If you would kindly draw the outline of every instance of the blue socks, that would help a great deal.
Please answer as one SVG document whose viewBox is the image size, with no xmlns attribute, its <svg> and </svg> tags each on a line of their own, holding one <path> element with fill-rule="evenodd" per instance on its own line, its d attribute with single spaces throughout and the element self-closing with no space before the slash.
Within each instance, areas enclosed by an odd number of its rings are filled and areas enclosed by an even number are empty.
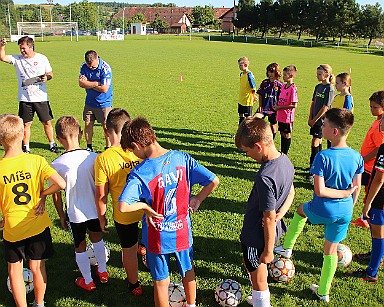
<svg viewBox="0 0 384 307">
<path fill-rule="evenodd" d="M 372 248 L 369 265 L 366 271 L 368 275 L 374 277 L 377 275 L 378 271 L 382 258 L 384 254 L 384 238 L 380 239 L 374 238 L 372 238 Z"/>
</svg>

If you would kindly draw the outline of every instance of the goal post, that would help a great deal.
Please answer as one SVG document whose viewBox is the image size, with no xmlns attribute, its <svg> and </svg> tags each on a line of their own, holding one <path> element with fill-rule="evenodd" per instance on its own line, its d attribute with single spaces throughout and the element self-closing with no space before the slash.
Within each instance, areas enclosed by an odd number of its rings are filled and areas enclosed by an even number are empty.
<svg viewBox="0 0 384 307">
<path fill-rule="evenodd" d="M 30 34 L 43 37 L 49 35 L 56 35 L 65 36 L 69 35 L 72 41 L 74 36 L 76 36 L 76 41 L 78 41 L 78 22 L 17 22 L 17 27 L 18 35 L 22 35 L 21 36 Z"/>
</svg>

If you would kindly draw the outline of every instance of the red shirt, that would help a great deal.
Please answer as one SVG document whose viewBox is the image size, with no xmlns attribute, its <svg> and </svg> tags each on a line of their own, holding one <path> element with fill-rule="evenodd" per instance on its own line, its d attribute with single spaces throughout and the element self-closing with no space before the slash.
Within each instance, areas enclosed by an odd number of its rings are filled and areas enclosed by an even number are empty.
<svg viewBox="0 0 384 307">
<path fill-rule="evenodd" d="M 380 131 L 380 120 L 378 119 L 379 120 L 375 120 L 369 129 L 363 142 L 362 145 L 360 152 L 363 157 L 363 158 L 373 150 L 380 147 L 380 145 L 384 143 L 384 131 Z M 371 173 L 374 165 L 375 160 L 375 156 L 371 160 L 367 161 L 364 162 L 364 170 L 369 173 Z"/>
</svg>

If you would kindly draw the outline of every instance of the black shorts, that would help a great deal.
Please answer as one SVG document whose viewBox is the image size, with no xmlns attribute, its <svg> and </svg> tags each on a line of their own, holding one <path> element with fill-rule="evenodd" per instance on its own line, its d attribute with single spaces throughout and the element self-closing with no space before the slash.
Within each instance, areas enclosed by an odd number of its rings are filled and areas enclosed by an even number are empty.
<svg viewBox="0 0 384 307">
<path fill-rule="evenodd" d="M 249 247 L 243 244 L 242 243 L 243 260 L 246 268 L 249 273 L 254 272 L 259 266 L 259 259 L 262 252 L 262 249 L 258 249 L 254 247 Z"/>
<path fill-rule="evenodd" d="M 129 248 L 135 245 L 138 241 L 138 237 L 139 231 L 138 222 L 126 225 L 118 223 L 119 222 L 114 221 L 116 230 L 120 240 L 120 244 L 122 248 Z"/>
<path fill-rule="evenodd" d="M 52 111 L 50 105 L 48 101 L 44 101 L 42 102 L 19 102 L 19 111 L 18 116 L 22 118 L 24 123 L 31 122 L 33 121 L 34 113 L 36 112 L 41 122 L 46 122 L 53 119 L 53 116 Z"/>
<path fill-rule="evenodd" d="M 80 223 L 74 223 L 70 222 L 71 231 L 73 236 L 74 243 L 76 248 L 78 248 L 81 242 L 85 240 L 87 231 L 88 230 L 92 232 L 101 232 L 100 223 L 99 224 L 99 219 L 93 219 Z"/>
<path fill-rule="evenodd" d="M 240 104 L 238 104 L 238 112 L 239 114 L 243 114 L 244 116 L 245 117 L 252 116 L 252 108 L 254 107 L 250 106 L 244 106 Z"/>
<path fill-rule="evenodd" d="M 23 259 L 25 262 L 28 258 L 32 260 L 40 260 L 47 259 L 53 256 L 54 253 L 52 239 L 49 227 L 47 227 L 43 232 L 37 235 L 15 242 L 10 242 L 3 239 L 4 246 L 4 250 L 5 260 L 10 263 L 14 263 L 18 262 Z"/>
<path fill-rule="evenodd" d="M 366 186 L 368 186 L 370 180 L 371 174 L 365 171 L 364 171 L 362 175 L 361 181 L 361 185 Z"/>
<path fill-rule="evenodd" d="M 268 118 L 268 122 L 273 125 L 277 124 L 276 113 L 276 112 L 268 114 L 269 113 L 263 113 L 258 112 L 257 114 L 261 114 L 263 119 L 264 118 L 266 117 Z"/>
<path fill-rule="evenodd" d="M 310 136 L 311 134 L 314 138 L 318 138 L 321 139 L 322 137 L 322 130 L 323 122 L 324 121 L 320 120 L 316 122 L 314 126 L 310 128 Z"/>
<path fill-rule="evenodd" d="M 286 123 L 278 122 L 278 131 L 285 133 L 291 133 L 292 131 L 292 129 L 293 123 Z"/>
</svg>

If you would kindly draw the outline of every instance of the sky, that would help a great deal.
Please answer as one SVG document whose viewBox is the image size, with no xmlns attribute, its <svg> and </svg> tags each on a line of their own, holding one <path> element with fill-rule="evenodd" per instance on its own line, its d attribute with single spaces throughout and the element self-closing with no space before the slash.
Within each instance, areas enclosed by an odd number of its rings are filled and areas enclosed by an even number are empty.
<svg viewBox="0 0 384 307">
<path fill-rule="evenodd" d="M 128 0 L 124 1 L 114 0 L 101 0 L 98 2 L 112 2 L 114 1 L 119 2 L 141 4 L 164 3 L 174 3 L 178 6 L 185 6 L 189 7 L 211 5 L 215 7 L 233 7 L 233 0 L 220 0 L 222 1 L 216 0 L 168 0 L 164 1 L 158 0 L 154 1 L 146 0 Z M 37 4 L 48 3 L 48 1 L 40 0 L 13 0 L 15 4 Z M 380 3 L 383 8 L 384 6 L 384 0 L 357 0 L 358 3 L 362 5 L 365 4 L 375 4 L 376 2 Z M 54 3 L 58 3 L 62 5 L 67 5 L 71 3 L 78 2 L 82 2 L 79 0 L 54 0 Z M 89 0 L 89 2 L 96 2 L 98 1 Z"/>
</svg>

